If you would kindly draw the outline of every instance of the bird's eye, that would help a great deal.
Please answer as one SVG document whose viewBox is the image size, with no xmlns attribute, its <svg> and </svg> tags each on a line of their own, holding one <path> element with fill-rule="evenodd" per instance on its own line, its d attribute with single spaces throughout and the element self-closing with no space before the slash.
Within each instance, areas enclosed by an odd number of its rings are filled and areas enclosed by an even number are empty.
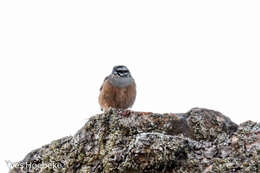
<svg viewBox="0 0 260 173">
<path fill-rule="evenodd" d="M 126 70 L 119 70 L 116 72 L 123 74 L 124 73 L 128 73 L 128 71 Z"/>
</svg>

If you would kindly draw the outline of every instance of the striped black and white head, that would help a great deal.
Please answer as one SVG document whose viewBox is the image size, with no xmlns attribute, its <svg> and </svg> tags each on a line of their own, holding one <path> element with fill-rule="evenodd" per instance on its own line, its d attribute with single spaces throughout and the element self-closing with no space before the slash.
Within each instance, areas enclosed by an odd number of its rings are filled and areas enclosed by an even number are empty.
<svg viewBox="0 0 260 173">
<path fill-rule="evenodd" d="M 131 77 L 131 74 L 129 70 L 126 66 L 120 65 L 116 66 L 114 66 L 113 69 L 112 74 L 116 76 L 123 77 L 121 78 L 126 78 Z"/>
</svg>

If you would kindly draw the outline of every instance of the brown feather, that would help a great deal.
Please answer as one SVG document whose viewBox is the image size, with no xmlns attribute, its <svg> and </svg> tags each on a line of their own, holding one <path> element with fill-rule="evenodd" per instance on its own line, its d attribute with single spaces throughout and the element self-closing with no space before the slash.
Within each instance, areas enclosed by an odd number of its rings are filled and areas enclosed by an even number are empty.
<svg viewBox="0 0 260 173">
<path fill-rule="evenodd" d="M 132 106 L 135 100 L 136 96 L 136 85 L 134 81 L 129 86 L 122 88 L 117 87 L 113 86 L 109 80 L 110 79 L 106 79 L 103 84 L 101 88 L 101 91 L 99 97 L 99 104 L 100 104 L 102 109 L 106 111 L 107 110 L 110 108 L 115 108 L 126 109 Z"/>
</svg>

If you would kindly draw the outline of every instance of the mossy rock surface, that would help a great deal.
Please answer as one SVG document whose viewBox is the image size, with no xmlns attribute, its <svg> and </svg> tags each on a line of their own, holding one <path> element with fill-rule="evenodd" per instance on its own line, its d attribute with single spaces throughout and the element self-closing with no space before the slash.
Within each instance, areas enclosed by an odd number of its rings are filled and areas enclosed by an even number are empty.
<svg viewBox="0 0 260 173">
<path fill-rule="evenodd" d="M 157 114 L 149 112 L 138 112 L 126 110 L 115 110 L 113 109 L 108 112 L 91 117 L 83 127 L 73 136 L 64 137 L 31 152 L 20 162 L 19 167 L 12 168 L 11 173 L 39 172 L 92 173 L 179 173 L 188 173 L 192 172 L 197 173 L 222 172 L 253 172 L 260 173 L 260 124 L 250 121 L 237 125 L 227 117 L 216 111 L 198 108 L 194 108 L 186 113 L 180 114 Z"/>
</svg>

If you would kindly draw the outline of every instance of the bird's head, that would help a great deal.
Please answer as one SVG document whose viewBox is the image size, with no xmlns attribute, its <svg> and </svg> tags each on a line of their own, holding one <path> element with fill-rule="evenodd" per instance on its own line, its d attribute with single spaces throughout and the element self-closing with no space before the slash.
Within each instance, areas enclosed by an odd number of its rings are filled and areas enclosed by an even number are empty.
<svg viewBox="0 0 260 173">
<path fill-rule="evenodd" d="M 114 66 L 112 72 L 113 75 L 121 77 L 131 77 L 131 74 L 129 70 L 126 66 L 122 65 L 117 65 L 119 66 Z"/>
</svg>

